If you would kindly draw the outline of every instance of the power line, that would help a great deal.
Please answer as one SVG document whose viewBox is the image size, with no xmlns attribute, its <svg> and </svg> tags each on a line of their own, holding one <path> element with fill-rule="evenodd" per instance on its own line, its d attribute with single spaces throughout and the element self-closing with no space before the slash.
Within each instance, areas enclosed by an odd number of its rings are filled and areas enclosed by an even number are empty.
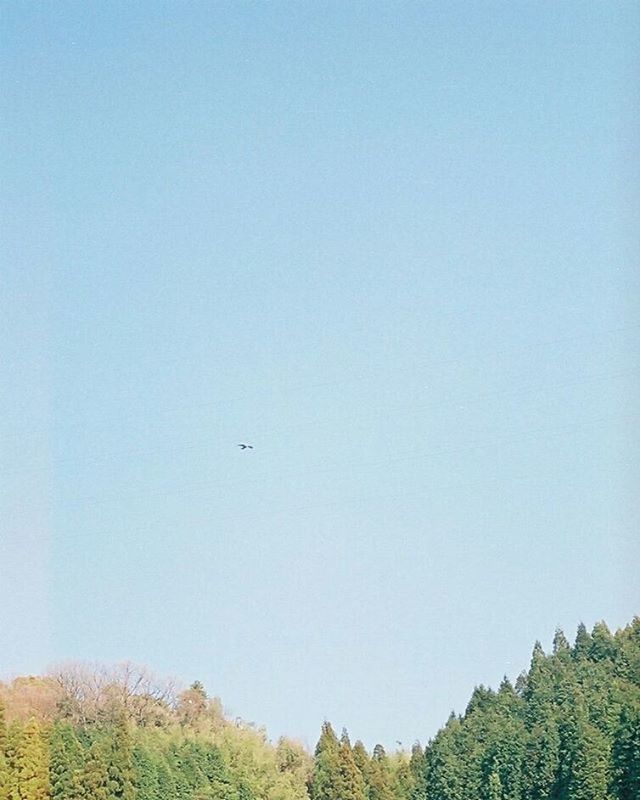
<svg viewBox="0 0 640 800">
<path fill-rule="evenodd" d="M 511 389 L 495 390 L 474 395 L 460 395 L 452 394 L 418 407 L 411 403 L 396 404 L 367 411 L 369 419 L 396 413 L 403 413 L 404 418 L 418 415 L 427 411 L 457 405 L 466 407 L 485 400 L 503 397 L 520 397 L 529 395 L 549 393 L 561 388 L 591 384 L 604 381 L 610 381 L 636 374 L 636 370 L 631 369 L 621 371 L 601 373 L 595 375 L 575 377 L 550 384 L 538 385 L 529 384 Z M 83 466 L 94 464 L 105 463 L 113 457 L 103 453 L 103 458 L 81 459 L 70 459 L 40 467 L 41 471 L 76 465 Z M 165 453 L 167 448 L 156 448 L 136 447 L 118 451 L 115 457 L 121 461 L 123 457 L 139 455 L 151 456 Z M 277 431 L 284 432 L 333 424 L 322 417 L 279 427 Z M 194 452 L 202 443 L 198 441 L 181 447 L 180 452 Z M 4 470 L 5 475 L 24 472 L 20 470 L 10 471 Z M 266 423 L 253 424 L 255 429 L 266 426 Z"/>
<path fill-rule="evenodd" d="M 489 441 L 479 441 L 470 447 L 456 448 L 442 448 L 418 452 L 413 451 L 393 458 L 373 461 L 333 462 L 319 469 L 304 472 L 306 477 L 313 477 L 324 474 L 336 474 L 336 470 L 341 468 L 351 470 L 385 467 L 393 464 L 408 463 L 420 461 L 433 456 L 462 455 L 479 448 L 494 448 L 499 444 L 535 439 L 539 434 L 558 434 L 621 419 L 619 415 L 606 416 L 554 428 L 545 427 L 531 430 L 524 436 L 508 436 L 496 437 Z M 177 487 L 173 484 L 162 488 L 139 491 L 128 495 L 120 493 L 110 497 L 95 495 L 88 495 L 71 498 L 67 502 L 77 503 L 88 502 L 101 504 L 134 500 L 138 497 L 167 497 L 196 492 L 202 489 L 213 489 L 228 486 L 229 481 L 220 481 L 202 480 Z M 249 486 L 262 481 L 267 478 L 275 478 L 299 477 L 299 469 L 294 472 L 275 473 L 271 471 L 255 475 L 242 483 L 243 487 Z"/>
</svg>

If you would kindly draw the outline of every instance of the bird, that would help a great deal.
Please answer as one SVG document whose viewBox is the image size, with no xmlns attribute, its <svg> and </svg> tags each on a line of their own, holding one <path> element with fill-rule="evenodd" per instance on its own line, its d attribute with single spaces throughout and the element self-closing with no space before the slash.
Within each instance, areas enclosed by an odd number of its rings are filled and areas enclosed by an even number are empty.
<svg viewBox="0 0 640 800">
<path fill-rule="evenodd" d="M 242 450 L 247 449 L 253 449 L 253 445 L 241 443 L 236 446 L 240 447 Z"/>
</svg>

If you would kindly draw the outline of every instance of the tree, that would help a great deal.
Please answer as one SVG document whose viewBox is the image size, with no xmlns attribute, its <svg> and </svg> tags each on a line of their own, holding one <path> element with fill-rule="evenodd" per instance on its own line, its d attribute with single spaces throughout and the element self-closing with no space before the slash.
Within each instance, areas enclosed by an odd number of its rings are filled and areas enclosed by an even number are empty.
<svg viewBox="0 0 640 800">
<path fill-rule="evenodd" d="M 352 753 L 354 761 L 362 777 L 365 788 L 365 793 L 368 797 L 369 772 L 370 768 L 370 758 L 362 741 L 357 740 L 352 749 Z"/>
<path fill-rule="evenodd" d="M 427 794 L 426 779 L 426 772 L 427 766 L 426 764 L 425 753 L 420 743 L 416 742 L 412 747 L 411 756 L 409 764 L 413 779 L 414 786 L 412 796 L 412 800 L 425 800 Z"/>
<path fill-rule="evenodd" d="M 392 780 L 389 762 L 384 747 L 380 744 L 376 744 L 373 750 L 370 766 L 369 775 L 369 796 L 370 800 L 393 800 Z"/>
<path fill-rule="evenodd" d="M 589 656 L 591 645 L 591 637 L 587 630 L 585 625 L 581 622 L 578 626 L 576 637 L 573 650 L 573 655 L 575 660 L 583 660 L 588 658 Z"/>
<path fill-rule="evenodd" d="M 189 688 L 178 695 L 177 713 L 182 725 L 193 725 L 201 719 L 206 713 L 208 700 L 206 691 L 200 681 L 195 681 Z"/>
<path fill-rule="evenodd" d="M 0 800 L 8 800 L 10 787 L 9 765 L 7 757 L 7 741 L 8 743 L 7 728 L 5 718 L 4 705 L 0 699 Z"/>
<path fill-rule="evenodd" d="M 25 726 L 17 745 L 15 766 L 16 774 L 16 783 L 14 792 L 15 800 L 49 800 L 50 794 L 49 771 L 49 754 L 47 745 L 44 739 L 41 727 L 37 720 L 31 718 Z"/>
<path fill-rule="evenodd" d="M 81 800 L 82 795 L 80 779 L 83 761 L 83 750 L 73 728 L 68 722 L 59 721 L 54 724 L 49 740 L 50 758 L 50 772 L 51 800 Z"/>
<path fill-rule="evenodd" d="M 322 727 L 321 734 L 315 749 L 314 765 L 310 785 L 310 792 L 311 800 L 342 800 L 339 794 L 338 784 L 341 766 L 339 756 L 340 744 L 330 723 L 325 721 Z"/>
<path fill-rule="evenodd" d="M 564 654 L 571 655 L 571 647 L 562 629 L 557 628 L 554 637 L 552 651 L 555 656 L 558 656 Z"/>
<path fill-rule="evenodd" d="M 579 724 L 573 754 L 573 760 L 570 778 L 568 784 L 568 800 L 607 800 L 608 796 L 607 790 L 609 775 L 609 747 L 604 735 L 588 722 L 582 720 Z"/>
<path fill-rule="evenodd" d="M 107 770 L 109 800 L 134 800 L 132 750 L 131 739 L 126 719 L 122 714 L 114 726 L 111 741 Z"/>
<path fill-rule="evenodd" d="M 79 777 L 82 796 L 88 800 L 112 800 L 109 793 L 109 779 L 107 755 L 105 744 L 95 739 L 90 745 L 82 771 Z"/>
<path fill-rule="evenodd" d="M 640 697 L 635 707 L 625 708 L 621 714 L 616 737 L 613 748 L 613 783 L 618 800 L 637 800 L 640 796 Z"/>
<path fill-rule="evenodd" d="M 558 779 L 560 737 L 554 720 L 551 716 L 546 719 L 539 721 L 531 730 L 526 748 L 525 776 L 530 800 L 547 800 L 557 795 L 555 789 Z"/>
<path fill-rule="evenodd" d="M 349 739 L 347 732 L 343 729 L 338 752 L 338 776 L 337 783 L 338 797 L 342 800 L 365 800 L 365 787 L 363 778 L 354 760 Z"/>
<path fill-rule="evenodd" d="M 604 621 L 600 621 L 595 624 L 592 630 L 589 651 L 589 656 L 592 660 L 599 661 L 607 659 L 615 660 L 617 652 L 616 642 L 608 627 Z"/>
</svg>

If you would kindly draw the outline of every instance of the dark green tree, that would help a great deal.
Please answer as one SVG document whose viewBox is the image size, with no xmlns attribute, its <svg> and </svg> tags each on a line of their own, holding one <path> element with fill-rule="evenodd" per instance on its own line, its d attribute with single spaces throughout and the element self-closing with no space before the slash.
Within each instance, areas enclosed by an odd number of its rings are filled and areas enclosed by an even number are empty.
<svg viewBox="0 0 640 800">
<path fill-rule="evenodd" d="M 82 800 L 81 779 L 84 752 L 72 725 L 65 721 L 58 721 L 54 724 L 49 738 L 50 760 L 49 770 L 51 791 L 51 800 Z"/>
<path fill-rule="evenodd" d="M 613 786 L 617 800 L 638 800 L 640 796 L 640 697 L 635 705 L 624 709 L 621 714 L 614 744 L 612 758 Z"/>
<path fill-rule="evenodd" d="M 112 800 L 109 793 L 108 757 L 105 744 L 96 739 L 90 744 L 84 765 L 79 777 L 82 796 L 86 800 Z"/>
<path fill-rule="evenodd" d="M 591 647 L 591 637 L 587 630 L 585 625 L 581 622 L 578 626 L 573 652 L 574 659 L 579 660 L 588 659 Z"/>
</svg>

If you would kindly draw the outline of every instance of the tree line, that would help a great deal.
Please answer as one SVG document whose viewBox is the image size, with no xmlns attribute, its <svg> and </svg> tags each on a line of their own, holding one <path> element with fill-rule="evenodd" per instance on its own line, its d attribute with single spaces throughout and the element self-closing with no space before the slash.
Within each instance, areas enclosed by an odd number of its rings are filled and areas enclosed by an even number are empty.
<svg viewBox="0 0 640 800">
<path fill-rule="evenodd" d="M 417 742 L 409 752 L 388 753 L 378 744 L 370 754 L 360 740 L 352 745 L 346 729 L 339 737 L 326 720 L 313 755 L 299 743 L 286 738 L 270 743 L 265 731 L 239 719 L 228 720 L 218 699 L 209 697 L 199 681 L 180 693 L 171 682 L 159 681 L 145 669 L 126 664 L 115 668 L 66 666 L 45 677 L 20 678 L 0 686 L 0 800 L 640 800 L 640 617 L 613 634 L 601 621 L 590 632 L 581 624 L 572 646 L 559 629 L 548 654 L 536 642 L 529 669 L 512 684 L 505 678 L 497 690 L 477 686 L 463 714 L 454 714 L 424 748 Z"/>
</svg>

